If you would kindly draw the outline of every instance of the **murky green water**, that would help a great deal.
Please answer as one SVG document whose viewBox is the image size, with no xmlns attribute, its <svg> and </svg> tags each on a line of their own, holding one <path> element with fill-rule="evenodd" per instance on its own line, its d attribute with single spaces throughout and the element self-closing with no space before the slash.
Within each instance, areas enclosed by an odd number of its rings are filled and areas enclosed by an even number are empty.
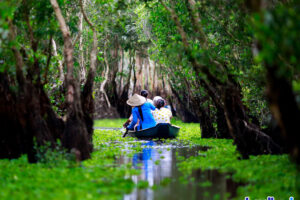
<svg viewBox="0 0 300 200">
<path fill-rule="evenodd" d="M 176 165 L 182 155 L 184 157 L 205 155 L 200 153 L 208 149 L 205 147 L 193 146 L 195 147 L 165 144 L 160 142 L 146 141 L 139 141 L 143 143 L 141 153 L 136 153 L 133 157 L 121 156 L 117 162 L 121 164 L 128 163 L 132 163 L 134 168 L 141 169 L 142 173 L 139 175 L 132 176 L 131 178 L 136 184 L 140 181 L 147 181 L 150 187 L 146 189 L 134 189 L 131 194 L 124 195 L 124 200 L 144 200 L 177 199 L 192 200 L 196 199 L 207 200 L 220 199 L 218 200 L 229 199 L 236 195 L 236 190 L 239 184 L 232 181 L 227 174 L 222 174 L 215 170 L 203 171 L 194 171 L 192 175 L 192 180 L 184 180 Z M 129 147 L 127 151 L 131 151 Z M 154 185 L 155 189 L 151 189 Z"/>
</svg>

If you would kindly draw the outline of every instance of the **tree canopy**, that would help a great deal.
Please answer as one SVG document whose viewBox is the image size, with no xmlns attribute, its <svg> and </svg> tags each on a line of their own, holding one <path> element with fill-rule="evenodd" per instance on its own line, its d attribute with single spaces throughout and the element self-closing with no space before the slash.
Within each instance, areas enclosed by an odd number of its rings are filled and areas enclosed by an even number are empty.
<svg viewBox="0 0 300 200">
<path fill-rule="evenodd" d="M 177 116 L 185 121 L 200 122 L 203 137 L 232 138 L 244 158 L 257 154 L 289 152 L 299 162 L 299 143 L 296 138 L 297 123 L 300 119 L 300 115 L 298 106 L 300 89 L 299 82 L 299 6 L 296 0 L 267 2 L 258 0 L 234 1 L 215 0 L 207 1 L 183 0 L 152 0 L 142 1 L 120 0 L 87 0 L 71 1 L 63 0 L 39 1 L 31 0 L 21 1 L 15 0 L 0 2 L 1 16 L 0 65 L 1 87 L 1 123 L 8 129 L 14 128 L 15 135 L 11 136 L 9 131 L 2 135 L 5 146 L 2 157 L 16 157 L 23 153 L 34 156 L 33 138 L 37 138 L 38 144 L 42 145 L 48 140 L 54 147 L 57 139 L 61 139 L 66 149 L 77 151 L 81 154 L 81 159 L 87 159 L 92 149 L 93 116 L 104 117 L 128 117 L 131 111 L 126 104 L 127 98 L 143 89 L 148 89 L 154 96 L 161 95 L 168 100 Z M 12 145 L 13 139 L 22 143 L 24 137 L 26 145 L 17 148 Z"/>
</svg>

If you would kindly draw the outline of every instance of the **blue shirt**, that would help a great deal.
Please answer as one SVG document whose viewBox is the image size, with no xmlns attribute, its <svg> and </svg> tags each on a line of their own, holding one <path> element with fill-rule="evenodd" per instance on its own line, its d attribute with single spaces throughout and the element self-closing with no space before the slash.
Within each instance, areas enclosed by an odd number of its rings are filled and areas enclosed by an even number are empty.
<svg viewBox="0 0 300 200">
<path fill-rule="evenodd" d="M 139 119 L 139 124 L 137 128 L 139 131 L 142 124 L 142 129 L 145 129 L 150 128 L 156 126 L 156 121 L 155 121 L 153 116 L 151 112 L 151 110 L 155 110 L 156 108 L 151 103 L 147 102 L 141 106 L 141 107 L 143 115 L 143 122 L 142 120 L 138 110 L 138 107 L 134 107 L 132 110 L 133 119 L 131 123 L 129 124 L 127 128 L 131 130 L 133 130 L 136 123 L 137 123 L 137 119 Z"/>
</svg>

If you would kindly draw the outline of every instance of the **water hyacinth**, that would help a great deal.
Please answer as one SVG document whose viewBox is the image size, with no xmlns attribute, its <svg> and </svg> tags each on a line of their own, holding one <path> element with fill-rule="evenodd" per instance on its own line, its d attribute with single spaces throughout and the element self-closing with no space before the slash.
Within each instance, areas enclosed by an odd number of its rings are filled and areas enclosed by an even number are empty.
<svg viewBox="0 0 300 200">
<path fill-rule="evenodd" d="M 195 174 L 199 173 L 203 176 L 208 173 L 216 174 L 223 173 L 225 179 L 241 183 L 238 187 L 234 199 L 241 199 L 248 195 L 252 199 L 264 198 L 270 193 L 277 199 L 286 199 L 295 194 L 295 179 L 296 167 L 290 161 L 287 155 L 269 155 L 253 156 L 246 160 L 240 160 L 240 155 L 236 150 L 232 140 L 222 139 L 201 139 L 199 124 L 187 124 L 173 120 L 173 122 L 181 127 L 180 135 L 177 139 L 160 141 L 157 146 L 145 145 L 145 141 L 138 141 L 130 137 L 123 138 L 121 132 L 117 130 L 94 130 L 94 142 L 95 150 L 90 159 L 78 164 L 74 163 L 72 159 L 60 158 L 62 164 L 58 164 L 58 159 L 53 165 L 53 160 L 56 155 L 63 155 L 62 151 L 47 153 L 48 158 L 43 162 L 29 165 L 25 156 L 14 160 L 0 160 L 0 182 L 1 186 L 0 199 L 121 199 L 135 190 L 142 191 L 149 189 L 160 195 L 164 187 L 171 187 L 194 183 L 200 188 L 207 189 L 201 194 L 210 198 L 231 198 L 229 194 L 224 195 L 217 192 L 210 194 L 211 188 L 216 187 L 209 179 L 199 179 Z M 166 177 L 158 184 L 153 185 L 146 180 L 135 181 L 130 177 L 140 177 L 145 171 L 144 160 L 135 164 L 133 158 L 148 149 L 157 151 L 157 156 L 147 161 L 161 168 L 170 157 L 165 152 L 174 152 L 176 162 L 173 167 L 177 168 L 181 174 L 179 178 Z M 120 125 L 117 119 L 112 126 L 116 127 Z M 182 147 L 187 148 L 183 153 Z M 210 170 L 218 170 L 214 172 Z"/>
</svg>

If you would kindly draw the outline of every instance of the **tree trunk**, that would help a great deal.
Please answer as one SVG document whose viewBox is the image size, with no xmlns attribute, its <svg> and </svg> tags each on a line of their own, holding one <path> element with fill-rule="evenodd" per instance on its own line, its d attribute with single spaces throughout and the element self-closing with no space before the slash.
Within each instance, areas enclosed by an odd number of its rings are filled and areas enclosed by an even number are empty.
<svg viewBox="0 0 300 200">
<path fill-rule="evenodd" d="M 142 83 L 143 72 L 142 65 L 142 58 L 139 51 L 138 53 L 137 51 L 136 56 L 136 82 L 135 93 L 140 93 L 142 89 L 143 84 Z"/>
<path fill-rule="evenodd" d="M 215 104 L 215 106 L 217 110 L 216 116 L 217 128 L 218 129 L 217 132 L 218 137 L 221 138 L 231 139 L 232 137 L 229 131 L 227 123 L 224 109 L 219 105 L 217 104 Z"/>
<path fill-rule="evenodd" d="M 198 122 L 198 118 L 195 114 L 194 112 L 190 111 L 190 110 L 187 106 L 187 101 L 182 100 L 179 95 L 180 91 L 178 91 L 174 88 L 172 84 L 170 82 L 171 89 L 173 94 L 179 103 L 179 104 L 181 108 L 176 112 L 180 112 L 178 114 L 181 118 L 182 121 L 187 122 Z"/>
<path fill-rule="evenodd" d="M 283 148 L 287 148 L 291 156 L 296 162 L 300 166 L 300 142 L 296 134 L 299 132 L 298 122 L 300 122 L 300 111 L 295 98 L 291 84 L 282 74 L 283 74 L 276 62 L 281 63 L 281 61 L 273 60 L 273 64 L 266 64 L 267 74 L 267 96 L 269 104 L 270 109 L 281 131 L 281 135 L 283 136 L 284 142 Z M 252 12 L 260 12 L 264 7 L 268 1 L 255 0 L 245 0 L 245 6 Z M 256 50 L 259 50 L 259 44 L 255 45 Z M 300 171 L 300 168 L 297 169 Z"/>
<path fill-rule="evenodd" d="M 215 138 L 219 137 L 217 136 L 215 128 L 213 126 L 212 121 L 210 117 L 207 113 L 207 110 L 205 109 L 201 106 L 198 107 L 199 111 L 199 117 L 201 132 L 201 137 L 204 138 Z"/>
<path fill-rule="evenodd" d="M 131 108 L 128 106 L 126 102 L 128 98 L 128 96 L 130 85 L 131 77 L 131 73 L 133 66 L 134 65 L 130 64 L 128 77 L 127 78 L 126 83 L 123 89 L 121 96 L 119 98 L 117 109 L 120 115 L 120 117 L 125 118 L 129 117 L 130 115 Z"/>
<path fill-rule="evenodd" d="M 79 18 L 79 36 L 78 35 L 79 39 L 79 58 L 80 74 L 79 72 L 80 82 L 81 84 L 85 82 L 86 76 L 86 69 L 84 59 L 83 42 L 82 32 L 83 28 L 83 19 L 84 17 L 82 12 L 81 11 Z M 85 4 L 85 0 L 83 0 L 81 4 L 83 5 Z"/>
<path fill-rule="evenodd" d="M 90 67 L 86 81 L 84 87 L 81 100 L 82 100 L 82 107 L 84 115 L 85 122 L 87 127 L 88 135 L 88 139 L 90 143 L 89 145 L 90 147 L 90 151 L 92 151 L 92 147 L 93 145 L 92 141 L 93 129 L 93 122 L 94 116 L 93 118 L 94 111 L 94 107 L 93 92 L 93 88 L 94 80 L 96 72 L 97 54 L 98 41 L 97 36 L 97 31 L 96 31 L 94 26 L 89 20 L 85 12 L 83 7 L 84 3 L 83 0 L 80 0 L 81 11 L 85 20 L 93 31 L 93 45 L 91 53 L 90 62 Z"/>
<path fill-rule="evenodd" d="M 63 83 L 64 79 L 63 64 L 61 60 L 59 58 L 58 62 L 59 72 L 59 79 L 60 83 Z M 54 39 L 52 39 L 52 45 L 54 53 L 54 56 L 57 57 L 58 57 L 56 42 L 55 43 Z"/>
<path fill-rule="evenodd" d="M 17 99 L 16 95 L 11 92 L 9 88 L 10 82 L 7 73 L 0 73 L 0 123 L 1 127 L 0 144 L 0 159 L 7 158 L 11 159 L 20 157 L 23 153 L 27 153 L 25 149 L 24 141 L 24 137 L 21 125 L 20 125 L 17 113 L 18 112 L 17 103 Z"/>
<path fill-rule="evenodd" d="M 43 90 L 43 87 L 39 81 L 32 83 L 33 78 L 29 76 L 27 81 L 25 78 L 22 71 L 23 65 L 23 59 L 18 49 L 14 46 L 12 47 L 16 60 L 16 72 L 19 89 L 18 93 L 16 95 L 8 89 L 8 85 L 6 85 L 2 81 L 3 89 L 2 93 L 8 96 L 3 96 L 2 102 L 8 107 L 5 109 L 1 109 L 0 112 L 2 116 L 8 116 L 6 120 L 8 120 L 7 125 L 13 125 L 16 126 L 6 130 L 9 134 L 12 129 L 17 131 L 12 133 L 12 137 L 16 137 L 17 141 L 21 138 L 22 140 L 20 145 L 21 151 L 18 149 L 13 150 L 15 145 L 9 144 L 9 137 L 7 144 L 13 148 L 6 153 L 7 157 L 16 156 L 20 153 L 27 153 L 29 162 L 37 162 L 36 152 L 36 148 L 50 142 L 50 147 L 54 147 L 55 143 L 55 137 L 59 137 L 59 134 L 51 135 L 52 126 L 51 128 L 52 122 L 58 122 L 57 117 L 52 113 L 53 111 L 51 107 L 49 99 L 45 98 L 45 94 Z M 10 20 L 10 40 L 14 42 L 16 35 L 16 31 L 14 26 Z M 15 112 L 13 113 L 7 113 L 12 106 L 14 106 Z M 4 73 L 4 82 L 10 83 Z M 39 64 L 36 60 L 34 64 Z M 62 128 L 60 125 L 56 129 Z M 0 139 L 5 143 L 7 141 Z M 37 80 L 41 80 L 38 76 Z M 36 141 L 34 144 L 34 138 Z"/>
<path fill-rule="evenodd" d="M 240 92 L 234 83 L 232 83 L 228 79 L 224 85 L 218 78 L 211 74 L 208 67 L 199 64 L 193 55 L 190 49 L 186 32 L 181 24 L 178 16 L 173 9 L 169 8 L 161 1 L 160 2 L 171 15 L 172 18 L 176 25 L 177 29 L 180 34 L 185 51 L 194 70 L 200 84 L 203 85 L 212 99 L 217 104 L 224 108 L 224 112 L 229 132 L 235 141 L 237 148 L 246 159 L 250 155 L 256 155 L 266 153 L 281 153 L 281 148 L 267 135 L 259 130 L 260 128 L 249 122 L 245 107 L 242 102 Z M 193 13 L 191 15 L 193 19 L 193 22 L 199 21 L 195 13 L 195 5 L 193 1 L 188 0 L 189 6 Z M 201 35 L 200 25 L 195 23 L 193 26 Z M 200 72 L 206 75 L 209 83 L 201 77 L 199 76 Z M 220 63 L 210 60 L 210 63 L 220 68 Z M 199 39 L 204 45 L 205 43 L 203 34 Z"/>
<path fill-rule="evenodd" d="M 150 76 L 149 69 L 149 58 L 147 57 L 145 58 L 144 59 L 144 67 L 145 71 L 144 76 L 144 89 L 149 90 L 149 74 Z"/>
<path fill-rule="evenodd" d="M 118 62 L 119 58 L 118 54 L 119 50 L 119 43 L 118 38 L 117 36 L 113 38 L 113 48 L 109 51 L 111 56 L 110 63 L 109 61 L 110 70 L 108 84 L 106 84 L 106 91 L 112 106 L 116 106 L 118 102 L 117 84 L 116 82 L 118 70 Z"/>
<path fill-rule="evenodd" d="M 278 124 L 280 128 L 285 141 L 286 146 L 292 157 L 300 165 L 300 142 L 296 134 L 299 133 L 299 127 L 298 122 L 300 122 L 300 111 L 295 99 L 295 96 L 293 92 L 291 84 L 284 78 L 277 75 L 278 70 L 278 66 L 267 66 L 267 95 L 271 111 Z"/>
<path fill-rule="evenodd" d="M 262 132 L 259 127 L 249 122 L 249 119 L 245 111 L 245 109 L 241 101 L 240 96 L 239 90 L 237 90 L 233 85 L 229 85 L 225 88 L 223 96 L 225 107 L 225 114 L 227 122 L 230 132 L 239 151 L 242 154 L 243 158 L 247 158 L 251 155 L 268 154 L 274 154 L 281 153 L 282 149 L 273 141 L 271 137 Z"/>
<path fill-rule="evenodd" d="M 107 53 L 106 50 L 107 52 L 107 43 L 105 40 L 104 47 L 104 59 L 105 63 L 104 68 L 104 79 L 100 86 L 100 92 L 103 97 L 103 98 L 106 102 L 109 109 L 111 106 L 111 104 L 105 90 L 105 87 L 108 80 L 109 70 L 109 65 Z M 101 96 L 100 98 L 102 98 Z"/>
<path fill-rule="evenodd" d="M 136 52 L 134 51 L 132 51 L 132 56 L 131 54 L 132 58 L 132 63 L 133 69 L 132 67 L 133 71 L 133 86 L 132 95 L 135 93 L 136 89 L 137 80 L 136 73 Z"/>
<path fill-rule="evenodd" d="M 118 93 L 120 97 L 122 93 L 122 89 L 124 88 L 124 80 L 123 76 L 124 70 L 124 59 L 125 61 L 124 55 L 124 51 L 121 47 L 120 49 L 121 58 L 120 60 L 121 64 L 120 62 L 120 74 L 121 74 L 119 83 L 118 92 Z"/>
<path fill-rule="evenodd" d="M 62 14 L 58 4 L 56 0 L 50 0 L 60 26 L 61 31 L 63 35 L 64 41 L 64 53 L 65 61 L 67 68 L 67 72 L 65 80 L 67 89 L 66 99 L 67 111 L 67 118 L 65 130 L 63 136 L 62 144 L 69 150 L 73 149 L 80 152 L 79 159 L 83 160 L 89 158 L 90 158 L 91 146 L 89 139 L 89 134 L 85 122 L 85 117 L 83 112 L 82 105 L 80 97 L 80 91 L 79 86 L 75 80 L 73 76 L 73 47 L 69 31 Z"/>
</svg>

